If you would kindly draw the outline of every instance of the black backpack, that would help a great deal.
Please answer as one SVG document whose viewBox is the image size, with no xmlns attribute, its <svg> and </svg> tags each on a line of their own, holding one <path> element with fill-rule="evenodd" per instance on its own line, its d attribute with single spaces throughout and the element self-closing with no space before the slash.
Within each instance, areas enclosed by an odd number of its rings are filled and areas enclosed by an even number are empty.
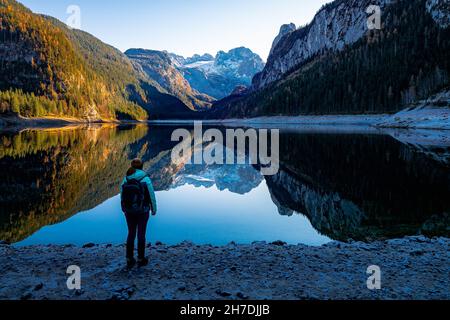
<svg viewBox="0 0 450 320">
<path fill-rule="evenodd" d="M 149 209 L 146 203 L 148 191 L 146 185 L 141 181 L 147 177 L 147 175 L 140 179 L 132 179 L 126 178 L 126 182 L 123 184 L 122 189 L 121 204 L 123 212 L 129 214 L 141 214 L 145 213 Z"/>
</svg>

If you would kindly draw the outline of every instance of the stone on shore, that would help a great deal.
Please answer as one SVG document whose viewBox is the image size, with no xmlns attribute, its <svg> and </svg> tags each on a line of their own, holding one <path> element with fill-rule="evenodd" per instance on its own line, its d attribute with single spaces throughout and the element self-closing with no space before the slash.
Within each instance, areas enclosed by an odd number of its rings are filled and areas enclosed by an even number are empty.
<svg viewBox="0 0 450 320">
<path fill-rule="evenodd" d="M 357 242 L 349 243 L 333 242 L 320 247 L 311 247 L 303 245 L 288 245 L 281 242 L 270 244 L 259 242 L 249 245 L 230 244 L 222 247 L 208 246 L 198 246 L 188 242 L 175 246 L 168 246 L 161 243 L 149 247 L 150 265 L 143 268 L 134 268 L 129 272 L 125 267 L 124 246 L 95 245 L 84 248 L 72 246 L 38 246 L 26 247 L 0 246 L 0 299 L 20 299 L 29 300 L 52 299 L 75 300 L 138 300 L 142 299 L 157 300 L 167 299 L 188 300 L 223 299 L 231 300 L 268 299 L 294 300 L 307 299 L 450 299 L 450 275 L 450 238 L 409 237 L 408 238 L 368 243 Z M 82 289 L 73 291 L 68 289 L 66 283 L 69 276 L 66 272 L 70 265 L 80 266 Z M 368 290 L 367 285 L 367 268 L 373 265 L 381 267 L 381 290 Z"/>
</svg>

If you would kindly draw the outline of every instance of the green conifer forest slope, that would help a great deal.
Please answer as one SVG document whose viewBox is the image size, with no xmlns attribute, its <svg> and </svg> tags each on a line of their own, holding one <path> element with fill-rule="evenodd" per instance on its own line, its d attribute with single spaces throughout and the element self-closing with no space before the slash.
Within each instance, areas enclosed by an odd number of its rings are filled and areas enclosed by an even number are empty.
<svg viewBox="0 0 450 320">
<path fill-rule="evenodd" d="M 144 120 L 149 118 L 180 117 L 189 117 L 192 112 L 178 99 L 170 95 L 154 81 L 150 79 L 120 51 L 102 42 L 91 35 L 79 30 L 70 29 L 64 24 L 53 18 L 35 14 L 15 0 L 0 0 L 0 114 L 7 115 L 13 114 L 28 117 L 41 117 L 72 118 L 90 121 L 133 120 Z"/>
<path fill-rule="evenodd" d="M 382 15 L 383 27 L 379 30 L 372 30 L 356 43 L 338 52 L 322 52 L 285 74 L 282 79 L 263 88 L 242 96 L 229 97 L 216 103 L 211 117 L 226 118 L 269 116 L 283 115 L 287 116 L 302 115 L 382 113 L 396 112 L 413 102 L 428 97 L 432 94 L 450 85 L 450 28 L 440 27 L 425 8 L 425 0 L 400 0 L 388 6 Z"/>
</svg>

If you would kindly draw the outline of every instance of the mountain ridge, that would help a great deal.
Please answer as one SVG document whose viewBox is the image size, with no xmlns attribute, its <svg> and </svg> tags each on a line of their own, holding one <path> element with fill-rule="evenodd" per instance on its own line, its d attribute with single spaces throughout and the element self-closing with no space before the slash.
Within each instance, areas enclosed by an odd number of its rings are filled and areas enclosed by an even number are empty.
<svg viewBox="0 0 450 320">
<path fill-rule="evenodd" d="M 193 89 L 192 88 L 189 83 L 178 70 L 176 65 L 167 52 L 162 51 L 132 48 L 127 50 L 125 54 L 128 58 L 141 66 L 143 70 L 149 78 L 154 80 L 168 92 L 179 99 L 189 107 L 192 111 L 210 108 L 214 99 Z"/>
<path fill-rule="evenodd" d="M 178 69 L 184 76 L 194 89 L 217 99 L 221 99 L 227 97 L 233 92 L 235 88 L 244 85 L 249 87 L 254 75 L 264 67 L 264 63 L 260 56 L 245 47 L 238 47 L 232 49 L 227 52 L 223 51 L 219 51 L 215 57 L 207 53 L 202 55 L 197 54 L 192 57 L 187 58 L 171 53 L 170 55 L 174 63 L 178 65 Z"/>
<path fill-rule="evenodd" d="M 323 6 L 316 14 L 311 23 L 299 29 L 292 30 L 292 26 L 288 26 L 288 30 L 280 30 L 283 35 L 278 40 L 276 39 L 267 63 L 265 68 L 262 73 L 257 76 L 253 85 L 256 89 L 260 89 L 271 83 L 280 79 L 287 72 L 324 50 L 339 51 L 344 49 L 346 45 L 350 45 L 361 39 L 367 31 L 367 15 L 365 9 L 372 5 L 378 5 L 382 11 L 391 0 L 335 0 L 335 1 Z M 324 25 L 328 27 L 323 28 Z"/>
<path fill-rule="evenodd" d="M 55 118 L 67 117 L 87 122 L 126 120 L 140 120 L 177 117 L 181 118 L 192 117 L 192 111 L 180 100 L 170 94 L 155 81 L 146 76 L 142 70 L 119 50 L 103 42 L 86 32 L 70 28 L 62 22 L 52 17 L 36 14 L 15 0 L 5 0 L 0 3 L 1 20 L 0 25 L 0 67 L 2 71 L 0 78 L 0 115 L 17 115 L 29 118 L 48 116 Z"/>
<path fill-rule="evenodd" d="M 450 76 L 450 31 L 443 17 L 448 17 L 449 4 L 441 0 L 419 0 L 387 2 L 377 2 L 382 5 L 381 18 L 382 24 L 380 30 L 368 30 L 366 7 L 367 1 L 337 0 L 322 8 L 311 24 L 305 27 L 289 32 L 278 40 L 263 72 L 254 76 L 252 89 L 249 93 L 238 98 L 227 98 L 215 104 L 211 118 L 244 118 L 264 116 L 292 116 L 301 115 L 394 113 L 419 100 L 424 99 L 444 89 L 449 85 Z M 326 21 L 331 27 L 319 42 L 320 28 Z M 322 46 L 309 51 L 308 38 Z M 344 14 L 347 6 L 359 15 Z M 345 30 L 357 30 L 347 36 Z M 325 39 L 339 39 L 337 43 Z M 433 6 L 429 6 L 430 1 L 435 1 Z M 324 22 L 316 25 L 314 21 Z M 330 32 L 334 29 L 342 32 Z M 351 17 L 355 16 L 354 25 Z M 316 34 L 311 30 L 319 30 Z M 305 47 L 298 46 L 306 43 Z"/>
<path fill-rule="evenodd" d="M 336 0 L 322 7 L 309 25 L 297 29 L 294 24 L 283 25 L 273 42 L 270 56 L 266 64 L 248 48 L 242 47 L 218 52 L 214 58 L 211 54 L 196 55 L 187 58 L 163 51 L 150 51 L 155 61 L 146 60 L 138 54 L 134 59 L 85 32 L 71 29 L 55 18 L 36 14 L 15 0 L 3 0 L 0 5 L 1 18 L 0 25 L 0 115 L 17 115 L 27 118 L 46 116 L 56 118 L 72 118 L 89 122 L 125 120 L 223 118 L 231 118 L 284 115 L 393 113 L 450 86 L 450 4 L 443 0 L 376 0 Z M 382 16 L 381 30 L 367 30 L 367 5 L 380 5 Z"/>
</svg>

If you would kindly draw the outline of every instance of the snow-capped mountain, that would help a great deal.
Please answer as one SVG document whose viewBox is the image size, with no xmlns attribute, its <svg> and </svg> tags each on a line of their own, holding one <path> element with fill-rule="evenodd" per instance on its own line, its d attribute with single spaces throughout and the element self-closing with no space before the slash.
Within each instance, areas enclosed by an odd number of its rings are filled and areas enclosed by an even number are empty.
<svg viewBox="0 0 450 320">
<path fill-rule="evenodd" d="M 181 65 L 182 57 L 178 57 L 179 61 L 172 57 L 166 52 L 153 50 L 137 49 L 128 49 L 125 53 L 131 60 L 139 65 L 147 76 L 155 81 L 171 94 L 179 99 L 192 110 L 203 110 L 211 106 L 214 99 L 197 91 L 191 87 L 189 83 L 184 77 L 182 73 L 178 70 L 178 66 Z"/>
<path fill-rule="evenodd" d="M 214 57 L 208 54 L 200 55 L 194 55 L 193 57 L 187 58 L 174 54 L 170 54 L 173 62 L 188 81 L 193 88 L 202 93 L 204 93 L 215 98 L 220 99 L 230 95 L 237 86 L 250 86 L 253 76 L 264 68 L 264 62 L 260 57 L 249 49 L 242 47 L 233 49 L 228 52 L 221 51 Z"/>
<path fill-rule="evenodd" d="M 174 54 L 170 54 L 174 64 L 180 67 L 198 62 L 206 62 L 213 61 L 215 57 L 211 55 L 206 53 L 207 54 L 201 55 L 196 54 L 191 57 L 187 58 L 185 58 L 182 56 Z"/>
</svg>

